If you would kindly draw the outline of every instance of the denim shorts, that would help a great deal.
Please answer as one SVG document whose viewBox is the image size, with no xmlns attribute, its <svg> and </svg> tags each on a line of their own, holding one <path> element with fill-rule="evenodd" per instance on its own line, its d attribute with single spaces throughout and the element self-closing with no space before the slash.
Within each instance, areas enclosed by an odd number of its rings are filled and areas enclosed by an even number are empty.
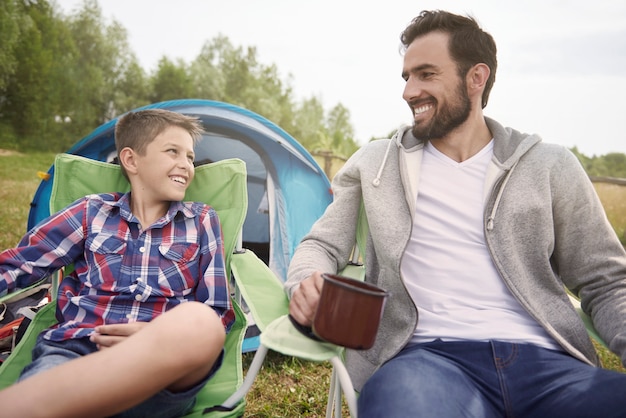
<svg viewBox="0 0 626 418">
<path fill-rule="evenodd" d="M 142 403 L 126 411 L 114 416 L 120 418 L 142 417 L 161 418 L 183 416 L 193 408 L 195 403 L 195 398 L 198 393 L 221 366 L 224 354 L 223 350 L 211 370 L 205 378 L 195 386 L 183 392 L 173 392 L 166 390 L 162 390 Z M 34 360 L 24 368 L 19 379 L 21 380 L 71 360 L 94 352 L 98 350 L 95 344 L 91 342 L 89 338 L 73 339 L 62 341 L 49 341 L 39 335 L 32 354 Z"/>
</svg>

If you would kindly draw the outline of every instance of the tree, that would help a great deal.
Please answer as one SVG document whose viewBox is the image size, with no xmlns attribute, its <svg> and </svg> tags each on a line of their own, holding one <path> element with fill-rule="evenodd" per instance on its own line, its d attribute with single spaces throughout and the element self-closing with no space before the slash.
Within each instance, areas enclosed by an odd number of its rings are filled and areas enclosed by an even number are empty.
<svg viewBox="0 0 626 418">
<path fill-rule="evenodd" d="M 324 109 L 320 100 L 316 97 L 312 97 L 302 101 L 296 107 L 294 117 L 295 127 L 294 125 L 293 135 L 305 148 L 311 151 L 317 149 L 330 149 L 329 136 L 325 127 L 325 122 Z"/>
<path fill-rule="evenodd" d="M 111 112 L 115 116 L 122 113 L 151 103 L 150 96 L 150 91 L 149 80 L 144 70 L 140 65 L 137 59 L 134 55 L 130 55 L 128 59 L 121 71 L 121 76 L 118 82 L 117 81 L 113 100 L 115 105 Z"/>
<path fill-rule="evenodd" d="M 126 31 L 117 21 L 105 22 L 97 0 L 84 0 L 77 11 L 68 16 L 57 14 L 54 3 L 45 0 L 0 0 L 0 22 L 2 26 L 0 52 L 0 144 L 10 144 L 16 148 L 62 151 L 103 123 L 124 112 L 152 102 L 183 98 L 203 98 L 227 102 L 253 111 L 272 121 L 309 148 L 321 147 L 343 155 L 350 155 L 356 147 L 347 109 L 339 104 L 327 114 L 317 98 L 306 99 L 299 105 L 294 99 L 291 85 L 292 77 L 282 78 L 275 64 L 266 65 L 259 62 L 256 47 L 235 47 L 223 34 L 206 42 L 197 58 L 188 65 L 181 60 L 172 61 L 164 55 L 153 74 L 147 75 L 129 46 Z"/>
<path fill-rule="evenodd" d="M 15 135 L 18 148 L 27 149 L 39 148 L 39 144 L 44 143 L 50 149 L 56 149 L 61 141 L 55 121 L 62 107 L 62 100 L 67 79 L 66 56 L 72 49 L 72 41 L 68 32 L 48 2 L 44 1 L 17 3 L 23 25 L 20 30 L 20 35 L 14 49 L 16 64 L 15 70 L 8 80 L 1 109 L 1 113 L 5 123 L 10 124 Z"/>
<path fill-rule="evenodd" d="M 354 130 L 350 122 L 350 111 L 341 104 L 338 104 L 329 111 L 327 117 L 319 99 L 314 97 L 303 101 L 296 111 L 295 121 L 297 126 L 296 131 L 302 145 L 309 150 L 313 152 L 345 159 L 354 153 L 359 146 L 354 139 Z"/>
<path fill-rule="evenodd" d="M 258 62 L 256 48 L 252 47 L 245 48 L 239 47 L 235 48 L 226 36 L 219 35 L 212 40 L 205 43 L 199 55 L 190 66 L 191 75 L 198 97 L 213 100 L 222 101 L 246 108 L 263 116 L 290 132 L 293 127 L 293 107 L 291 87 L 281 81 L 275 65 L 265 66 Z"/>
<path fill-rule="evenodd" d="M 151 77 L 152 91 L 150 97 L 152 102 L 158 102 L 168 100 L 180 99 L 194 97 L 194 90 L 192 81 L 188 73 L 184 62 L 180 59 L 176 64 L 165 56 L 160 59 L 156 73 Z"/>
<path fill-rule="evenodd" d="M 145 103 L 147 94 L 142 72 L 138 70 L 137 60 L 128 43 L 126 29 L 114 20 L 108 26 L 103 18 L 101 10 L 96 0 L 84 0 L 82 7 L 76 14 L 69 17 L 66 21 L 76 45 L 76 52 L 72 57 L 72 66 L 70 74 L 72 78 L 71 91 L 67 96 L 73 107 L 70 117 L 72 121 L 70 130 L 74 136 L 84 135 L 103 123 L 111 119 L 137 103 Z M 120 94 L 121 89 L 134 81 L 140 82 L 134 91 L 142 97 L 135 97 L 125 94 Z M 134 90 L 126 90 L 126 94 Z"/>
<path fill-rule="evenodd" d="M 189 68 L 190 76 L 195 89 L 195 93 L 197 97 L 211 100 L 224 101 L 226 95 L 225 91 L 226 81 L 219 66 L 220 62 L 221 50 L 225 48 L 231 48 L 230 43 L 226 37 L 219 35 L 210 42 L 205 42 L 200 53 L 192 63 Z"/>
<path fill-rule="evenodd" d="M 111 24 L 105 27 L 105 38 L 108 42 L 102 47 L 108 51 L 110 58 L 108 70 L 105 74 L 105 82 L 109 93 L 105 98 L 109 103 L 105 103 L 107 111 L 104 115 L 102 122 L 108 121 L 122 113 L 142 105 L 148 104 L 149 98 L 149 87 L 146 73 L 141 67 L 135 54 L 129 46 L 127 30 L 118 22 L 114 20 Z"/>
<path fill-rule="evenodd" d="M 607 168 L 607 176 L 614 177 L 622 178 L 626 178 L 626 154 L 620 153 L 611 153 L 605 154 L 602 158 Z"/>
<path fill-rule="evenodd" d="M 19 7 L 16 0 L 0 0 L 0 38 L 0 147 L 17 148 L 16 136 L 11 122 L 4 113 L 7 107 L 8 94 L 7 89 L 10 83 L 10 79 L 15 73 L 18 63 L 17 59 L 15 55 L 15 50 L 18 44 L 21 32 L 21 28 L 26 26 L 29 22 L 24 13 L 23 9 Z"/>
<path fill-rule="evenodd" d="M 354 139 L 354 130 L 350 122 L 350 113 L 348 109 L 341 104 L 338 104 L 330 110 L 327 120 L 326 125 L 332 138 L 332 152 L 336 155 L 346 158 L 353 154 L 357 150 L 359 146 Z"/>
<path fill-rule="evenodd" d="M 21 27 L 26 25 L 27 21 L 18 6 L 16 0 L 0 0 L 0 28 L 3 28 L 0 32 L 0 99 L 3 95 L 3 92 L 7 85 L 9 77 L 13 75 L 17 66 L 17 61 L 15 55 L 14 50 L 19 40 Z"/>
<path fill-rule="evenodd" d="M 620 153 L 610 153 L 600 156 L 587 157 L 579 151 L 577 147 L 574 147 L 570 149 L 574 155 L 578 158 L 588 175 L 599 177 L 607 177 L 626 178 L 626 154 Z"/>
</svg>

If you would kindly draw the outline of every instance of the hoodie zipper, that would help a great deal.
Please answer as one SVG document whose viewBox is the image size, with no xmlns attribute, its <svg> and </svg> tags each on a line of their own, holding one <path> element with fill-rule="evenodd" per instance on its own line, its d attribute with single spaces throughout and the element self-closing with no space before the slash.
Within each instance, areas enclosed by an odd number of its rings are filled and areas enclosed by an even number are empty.
<svg viewBox="0 0 626 418">
<path fill-rule="evenodd" d="M 510 169 L 506 175 L 500 186 L 499 186 L 495 201 L 490 214 L 487 219 L 486 227 L 487 231 L 492 231 L 494 226 L 495 217 L 505 188 L 512 174 L 516 167 L 519 159 Z"/>
</svg>

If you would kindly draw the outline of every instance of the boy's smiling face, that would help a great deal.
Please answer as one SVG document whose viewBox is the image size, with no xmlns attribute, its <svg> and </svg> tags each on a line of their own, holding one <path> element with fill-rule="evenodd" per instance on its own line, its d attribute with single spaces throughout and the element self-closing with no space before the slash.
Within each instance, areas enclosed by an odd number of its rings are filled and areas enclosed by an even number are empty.
<svg viewBox="0 0 626 418">
<path fill-rule="evenodd" d="M 183 201 L 186 189 L 194 178 L 194 167 L 193 162 L 195 157 L 192 137 L 186 130 L 177 126 L 171 126 L 158 135 L 146 148 L 144 155 L 135 153 L 134 157 L 135 165 L 135 175 L 131 177 L 131 183 L 134 196 L 140 192 L 144 201 L 156 203 L 168 201 Z"/>
</svg>

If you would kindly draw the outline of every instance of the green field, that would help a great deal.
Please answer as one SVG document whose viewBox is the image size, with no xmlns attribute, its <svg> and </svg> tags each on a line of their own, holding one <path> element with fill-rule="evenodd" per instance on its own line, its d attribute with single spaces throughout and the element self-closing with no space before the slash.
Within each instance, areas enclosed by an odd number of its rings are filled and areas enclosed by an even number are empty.
<svg viewBox="0 0 626 418">
<path fill-rule="evenodd" d="M 623 245 L 626 245 L 626 185 L 615 184 L 603 182 L 594 183 L 597 193 L 605 209 L 608 219 L 615 230 Z"/>
<path fill-rule="evenodd" d="M 325 416 L 327 390 L 331 372 L 330 365 L 308 362 L 274 353 L 270 353 L 247 399 L 246 417 L 292 417 L 296 416 L 319 417 Z M 26 229 L 29 207 L 36 189 L 41 181 L 38 172 L 46 172 L 54 161 L 54 154 L 23 154 L 0 152 L 0 226 L 0 250 L 16 245 Z M 596 188 L 606 210 L 609 219 L 622 238 L 626 229 L 626 186 L 604 183 L 596 183 Z M 624 371 L 617 357 L 603 349 L 598 349 L 605 367 L 617 370 Z M 244 354 L 244 368 L 249 365 L 253 354 Z M 348 413 L 344 405 L 344 414 Z"/>
</svg>

